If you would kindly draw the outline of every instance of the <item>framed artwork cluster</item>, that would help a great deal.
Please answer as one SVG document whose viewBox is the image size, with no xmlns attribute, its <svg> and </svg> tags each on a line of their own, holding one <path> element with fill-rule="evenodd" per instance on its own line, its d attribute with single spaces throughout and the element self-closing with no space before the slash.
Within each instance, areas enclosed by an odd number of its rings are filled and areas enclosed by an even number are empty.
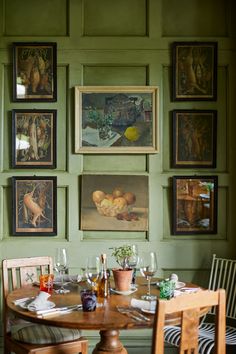
<svg viewBox="0 0 236 354">
<path fill-rule="evenodd" d="M 175 109 L 171 112 L 172 118 L 172 144 L 171 167 L 181 169 L 209 169 L 216 168 L 217 132 L 217 111 L 213 109 Z M 217 42 L 174 42 L 172 48 L 172 100 L 176 102 L 205 101 L 216 101 L 217 97 Z M 217 203 L 218 181 L 217 176 L 201 176 L 173 176 L 173 195 L 172 234 L 176 235 L 213 234 L 217 233 Z"/>
<path fill-rule="evenodd" d="M 57 111 L 54 109 L 43 108 L 37 109 L 21 109 L 12 109 L 12 168 L 17 169 L 55 169 L 57 156 L 56 152 L 57 148 L 56 142 L 57 126 Z M 32 103 L 30 102 L 48 103 L 57 101 L 57 44 L 53 42 L 15 42 L 13 45 L 13 102 Z M 13 236 L 44 236 L 57 235 L 57 177 L 36 177 L 36 175 L 23 177 L 17 176 L 12 177 L 12 202 L 13 210 L 12 212 Z"/>
</svg>

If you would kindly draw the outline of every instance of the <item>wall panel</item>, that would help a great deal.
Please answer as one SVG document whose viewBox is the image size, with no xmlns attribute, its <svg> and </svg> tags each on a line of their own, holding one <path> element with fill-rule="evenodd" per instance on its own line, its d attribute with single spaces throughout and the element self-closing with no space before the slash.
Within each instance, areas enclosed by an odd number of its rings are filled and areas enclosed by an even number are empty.
<svg viewBox="0 0 236 354">
<path fill-rule="evenodd" d="M 93 1 L 95 0 L 83 0 L 83 8 L 84 36 L 143 36 L 147 35 L 148 9 L 147 0 L 129 0 L 128 2 L 125 0 L 121 0 L 114 2 L 107 0 Z"/>
<path fill-rule="evenodd" d="M 219 0 L 190 0 L 192 1 L 184 0 L 162 0 L 162 35 L 165 37 L 196 37 L 227 36 L 227 2 Z"/>
<path fill-rule="evenodd" d="M 42 0 L 40 1 L 24 0 L 24 4 L 20 3 L 23 6 L 19 6 L 19 0 L 4 0 L 4 36 L 33 36 L 37 37 L 42 36 L 68 36 L 68 22 L 69 0 Z"/>
</svg>

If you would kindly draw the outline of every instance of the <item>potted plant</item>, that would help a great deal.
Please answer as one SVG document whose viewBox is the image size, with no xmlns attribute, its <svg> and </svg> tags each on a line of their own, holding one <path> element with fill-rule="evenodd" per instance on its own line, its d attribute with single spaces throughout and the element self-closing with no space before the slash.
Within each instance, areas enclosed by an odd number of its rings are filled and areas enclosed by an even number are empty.
<svg viewBox="0 0 236 354">
<path fill-rule="evenodd" d="M 113 248 L 112 256 L 114 256 L 117 263 L 119 264 L 120 268 L 114 268 L 112 269 L 115 285 L 115 289 L 119 291 L 126 291 L 130 290 L 130 285 L 131 287 L 133 269 L 129 267 L 129 259 L 134 255 L 134 251 L 133 251 L 131 246 L 129 245 L 121 245 L 123 246 Z"/>
</svg>

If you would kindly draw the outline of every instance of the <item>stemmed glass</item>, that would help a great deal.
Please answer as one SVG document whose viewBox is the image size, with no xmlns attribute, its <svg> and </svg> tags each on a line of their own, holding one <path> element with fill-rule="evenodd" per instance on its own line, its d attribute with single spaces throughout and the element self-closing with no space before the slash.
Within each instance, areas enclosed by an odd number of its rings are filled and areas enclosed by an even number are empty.
<svg viewBox="0 0 236 354">
<path fill-rule="evenodd" d="M 131 285 L 134 286 L 135 286 L 136 271 L 136 267 L 138 262 L 138 246 L 136 244 L 132 244 L 131 246 L 133 253 L 133 254 L 128 260 L 128 264 L 129 268 L 133 269 L 132 281 Z"/>
<path fill-rule="evenodd" d="M 148 289 L 146 294 L 141 297 L 143 299 L 151 301 L 156 299 L 156 296 L 152 295 L 151 294 L 151 289 L 150 282 L 151 284 L 151 279 L 155 274 L 157 270 L 158 267 L 157 262 L 157 257 L 155 252 L 144 252 L 141 256 L 139 260 L 140 270 L 141 275 L 147 279 L 148 285 Z"/>
<path fill-rule="evenodd" d="M 68 268 L 68 261 L 67 250 L 64 248 L 57 248 L 56 251 L 56 253 L 54 261 L 54 267 L 55 269 L 59 274 L 61 281 L 61 287 L 57 290 L 55 292 L 60 294 L 64 294 L 70 292 L 70 290 L 64 288 L 64 277 L 63 277 L 65 273 Z"/>
<path fill-rule="evenodd" d="M 99 256 L 91 255 L 93 256 L 88 256 L 86 262 L 85 275 L 89 284 L 90 284 L 93 290 L 97 290 L 97 282 L 100 274 L 101 268 L 101 263 L 100 258 Z"/>
</svg>

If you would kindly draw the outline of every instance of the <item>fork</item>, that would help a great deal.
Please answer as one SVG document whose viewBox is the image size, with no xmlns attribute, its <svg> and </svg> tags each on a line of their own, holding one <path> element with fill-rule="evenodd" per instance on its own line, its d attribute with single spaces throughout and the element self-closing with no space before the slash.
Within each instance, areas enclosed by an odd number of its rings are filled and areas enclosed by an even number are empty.
<svg viewBox="0 0 236 354">
<path fill-rule="evenodd" d="M 128 315 L 130 317 L 139 321 L 151 321 L 150 318 L 149 318 L 145 316 L 135 309 L 126 307 L 117 306 L 117 309 L 120 313 Z"/>
</svg>

